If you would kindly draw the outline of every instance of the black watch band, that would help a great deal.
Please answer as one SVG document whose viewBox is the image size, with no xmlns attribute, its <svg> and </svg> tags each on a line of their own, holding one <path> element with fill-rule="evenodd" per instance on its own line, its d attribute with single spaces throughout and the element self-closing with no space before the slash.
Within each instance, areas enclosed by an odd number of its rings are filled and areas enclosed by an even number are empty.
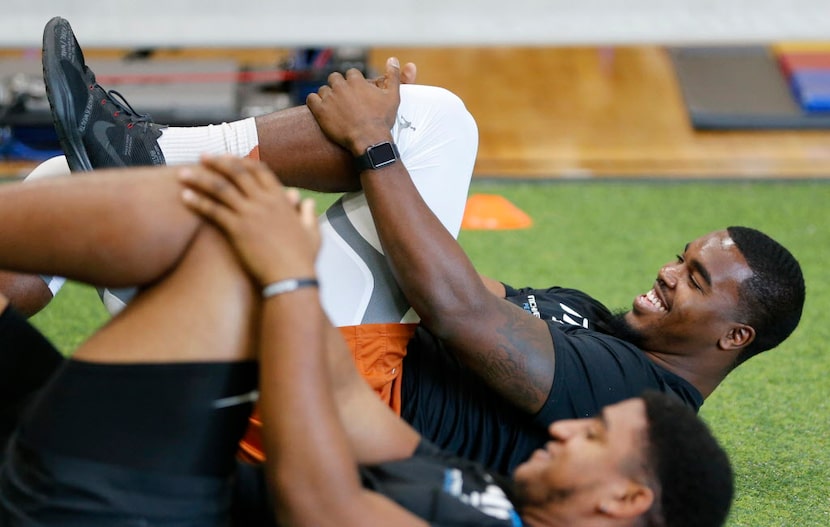
<svg viewBox="0 0 830 527">
<path fill-rule="evenodd" d="M 399 152 L 394 142 L 386 141 L 368 147 L 365 153 L 355 158 L 355 164 L 358 171 L 362 172 L 366 170 L 374 170 L 396 163 L 400 158 Z"/>
</svg>

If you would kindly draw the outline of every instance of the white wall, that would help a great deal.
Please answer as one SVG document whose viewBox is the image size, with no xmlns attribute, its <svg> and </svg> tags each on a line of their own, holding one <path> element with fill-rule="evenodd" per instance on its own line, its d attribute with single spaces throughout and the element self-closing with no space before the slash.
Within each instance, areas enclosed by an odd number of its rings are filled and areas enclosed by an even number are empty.
<svg viewBox="0 0 830 527">
<path fill-rule="evenodd" d="M 290 2 L 279 0 L 0 0 L 0 47 L 39 47 L 44 24 L 55 14 L 69 19 L 82 45 L 123 47 L 184 45 L 203 46 L 269 46 L 278 47 L 348 45 L 370 46 L 387 45 L 477 45 L 624 44 L 632 43 L 691 44 L 745 43 L 802 40 L 830 40 L 830 0 L 310 0 Z"/>
</svg>

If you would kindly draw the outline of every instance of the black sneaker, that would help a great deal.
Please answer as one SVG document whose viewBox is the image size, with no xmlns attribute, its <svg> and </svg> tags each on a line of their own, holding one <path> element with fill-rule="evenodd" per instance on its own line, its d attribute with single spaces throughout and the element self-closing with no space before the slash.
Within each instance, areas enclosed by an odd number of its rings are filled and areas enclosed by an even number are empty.
<svg viewBox="0 0 830 527">
<path fill-rule="evenodd" d="M 82 51 L 67 20 L 57 17 L 49 21 L 44 30 L 42 60 L 44 81 L 54 124 L 60 143 L 72 171 L 88 171 L 100 168 L 166 164 L 157 140 L 163 127 L 153 123 L 148 115 L 138 114 L 119 93 L 113 90 L 108 91 L 97 84 L 94 73 L 86 66 Z"/>
</svg>

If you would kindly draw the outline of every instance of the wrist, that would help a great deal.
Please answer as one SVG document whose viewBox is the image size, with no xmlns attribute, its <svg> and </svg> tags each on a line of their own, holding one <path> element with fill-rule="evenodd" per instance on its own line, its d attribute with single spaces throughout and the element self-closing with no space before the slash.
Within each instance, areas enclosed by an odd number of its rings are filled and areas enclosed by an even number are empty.
<svg viewBox="0 0 830 527">
<path fill-rule="evenodd" d="M 354 163 L 356 169 L 358 173 L 363 173 L 367 171 L 374 171 L 397 163 L 400 159 L 400 154 L 397 147 L 394 142 L 388 140 L 379 143 L 373 144 L 367 147 L 363 154 L 355 156 Z"/>
<path fill-rule="evenodd" d="M 393 140 L 392 136 L 389 130 L 382 131 L 379 131 L 367 133 L 358 138 L 353 139 L 350 143 L 349 149 L 353 156 L 356 157 L 363 155 L 370 146 L 385 142 L 392 142 Z"/>
<path fill-rule="evenodd" d="M 289 293 L 306 288 L 319 288 L 319 281 L 313 275 L 300 277 L 283 279 L 268 283 L 261 290 L 261 295 L 262 299 L 268 299 L 277 296 Z"/>
</svg>

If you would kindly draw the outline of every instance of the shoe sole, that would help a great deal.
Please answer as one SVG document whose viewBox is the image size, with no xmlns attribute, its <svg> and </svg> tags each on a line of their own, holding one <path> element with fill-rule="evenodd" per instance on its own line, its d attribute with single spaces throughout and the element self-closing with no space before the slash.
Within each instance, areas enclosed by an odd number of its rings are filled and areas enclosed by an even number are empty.
<svg viewBox="0 0 830 527">
<path fill-rule="evenodd" d="M 75 45 L 75 38 L 67 20 L 56 16 L 48 22 L 44 30 L 43 41 L 42 61 L 43 75 L 47 98 L 49 102 L 54 127 L 71 171 L 89 171 L 94 170 L 83 142 L 83 138 L 76 125 L 67 127 L 64 123 L 74 123 L 74 114 L 73 95 L 66 87 L 68 83 L 64 75 L 60 57 L 61 35 Z"/>
</svg>

